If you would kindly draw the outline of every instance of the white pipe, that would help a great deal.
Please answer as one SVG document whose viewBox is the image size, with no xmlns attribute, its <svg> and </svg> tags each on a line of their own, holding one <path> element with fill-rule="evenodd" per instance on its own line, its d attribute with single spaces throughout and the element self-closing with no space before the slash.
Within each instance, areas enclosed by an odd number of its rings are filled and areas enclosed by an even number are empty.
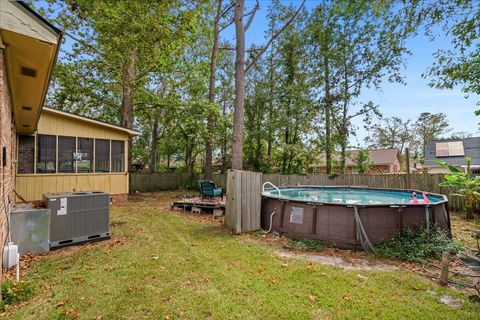
<svg viewBox="0 0 480 320">
<path fill-rule="evenodd" d="M 268 230 L 267 229 L 266 233 L 270 233 L 272 229 L 273 225 L 273 217 L 276 213 L 276 208 L 275 208 L 270 217 L 270 226 Z"/>
<path fill-rule="evenodd" d="M 16 280 L 18 283 L 20 274 L 19 262 L 20 258 L 20 254 L 17 253 L 17 257 L 16 272 Z"/>
<path fill-rule="evenodd" d="M 279 188 L 272 183 L 267 181 L 268 182 L 263 183 L 262 188 L 262 195 L 265 191 L 265 185 L 269 184 L 270 185 L 278 191 L 279 196 L 281 196 L 281 192 Z"/>
</svg>

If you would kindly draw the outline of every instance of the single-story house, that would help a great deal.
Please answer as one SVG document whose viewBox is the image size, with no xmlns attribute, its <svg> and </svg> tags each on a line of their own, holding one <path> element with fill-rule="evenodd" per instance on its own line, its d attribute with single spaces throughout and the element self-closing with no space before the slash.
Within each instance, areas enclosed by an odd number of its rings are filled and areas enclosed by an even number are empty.
<svg viewBox="0 0 480 320">
<path fill-rule="evenodd" d="M 7 216 L 10 209 L 15 202 L 15 176 L 17 160 L 17 135 L 31 135 L 36 131 L 46 93 L 58 52 L 62 34 L 60 30 L 56 28 L 21 1 L 8 1 L 0 0 L 0 180 L 0 249 L 0 255 L 3 255 L 3 249 L 7 231 Z"/>
<path fill-rule="evenodd" d="M 127 169 L 128 141 L 130 136 L 139 135 L 136 131 L 79 115 L 44 107 L 39 120 L 37 130 L 34 134 L 18 134 L 18 157 L 15 189 L 20 196 L 27 201 L 41 200 L 44 193 L 53 193 L 94 190 L 107 192 L 111 194 L 114 200 L 126 197 L 129 189 L 129 174 Z"/>
<path fill-rule="evenodd" d="M 401 156 L 398 149 L 373 149 L 369 151 L 369 157 L 372 164 L 368 173 L 373 174 L 379 174 L 398 173 L 401 169 Z M 346 161 L 345 165 L 347 174 L 357 174 L 358 172 L 355 160 L 359 150 L 348 150 L 346 156 Z M 309 171 L 313 173 L 327 173 L 326 166 L 326 153 L 321 153 L 317 164 L 310 165 Z M 340 160 L 340 154 L 336 152 L 333 156 L 334 167 L 333 172 L 339 172 L 338 164 Z"/>
<path fill-rule="evenodd" d="M 471 166 L 473 173 L 480 174 L 480 137 L 469 137 L 471 138 L 455 139 L 443 139 L 428 141 L 426 144 L 424 159 L 424 167 L 427 168 L 429 173 L 445 173 L 449 171 L 441 167 L 435 161 L 437 160 L 443 161 L 465 171 L 466 166 L 466 157 L 471 157 Z"/>
</svg>

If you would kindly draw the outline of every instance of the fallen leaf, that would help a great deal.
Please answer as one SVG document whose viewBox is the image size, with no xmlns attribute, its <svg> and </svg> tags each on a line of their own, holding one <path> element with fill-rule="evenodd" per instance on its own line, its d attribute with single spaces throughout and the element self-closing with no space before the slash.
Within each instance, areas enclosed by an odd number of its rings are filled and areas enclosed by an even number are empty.
<svg viewBox="0 0 480 320">
<path fill-rule="evenodd" d="M 75 317 L 76 318 L 79 314 L 80 312 L 77 310 L 73 309 L 69 309 L 62 312 L 65 315 L 70 315 Z"/>
<path fill-rule="evenodd" d="M 57 308 L 65 305 L 65 302 L 63 301 L 58 302 L 55 306 Z"/>
<path fill-rule="evenodd" d="M 357 277 L 362 280 L 364 280 L 369 279 L 367 277 L 360 274 L 357 274 Z"/>
<path fill-rule="evenodd" d="M 307 265 L 307 269 L 311 269 L 313 267 L 313 263 L 311 262 L 310 261 Z"/>
<path fill-rule="evenodd" d="M 133 291 L 132 288 L 128 288 L 127 291 L 128 293 L 129 291 L 129 293 Z"/>
<path fill-rule="evenodd" d="M 104 319 L 103 316 L 99 316 L 94 319 L 96 320 L 103 320 Z"/>
<path fill-rule="evenodd" d="M 309 295 L 309 299 L 313 302 L 318 300 L 318 297 L 314 295 Z"/>
</svg>

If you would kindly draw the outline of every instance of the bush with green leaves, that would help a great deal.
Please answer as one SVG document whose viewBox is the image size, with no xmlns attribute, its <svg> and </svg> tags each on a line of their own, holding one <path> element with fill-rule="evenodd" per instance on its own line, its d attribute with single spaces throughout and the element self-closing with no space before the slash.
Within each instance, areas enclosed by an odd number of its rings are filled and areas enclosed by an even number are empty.
<svg viewBox="0 0 480 320">
<path fill-rule="evenodd" d="M 13 304 L 19 302 L 28 300 L 32 296 L 34 291 L 33 287 L 29 282 L 21 281 L 16 282 L 9 280 L 1 283 L 1 293 L 2 297 L 0 305 L 0 311 L 3 310 L 5 305 L 9 304 Z"/>
<path fill-rule="evenodd" d="M 377 247 L 376 251 L 381 257 L 394 258 L 414 262 L 422 262 L 431 258 L 440 259 L 444 251 L 454 255 L 464 250 L 464 247 L 450 238 L 448 234 L 443 230 L 436 227 L 432 227 L 428 230 L 421 228 L 405 228 L 402 232 L 397 234 L 392 240 L 383 243 Z"/>
<path fill-rule="evenodd" d="M 440 166 L 449 170 L 449 174 L 444 174 L 445 181 L 439 184 L 439 186 L 446 187 L 453 187 L 457 191 L 451 194 L 461 197 L 465 199 L 465 212 L 466 218 L 473 218 L 476 206 L 480 199 L 480 176 L 474 176 L 471 171 L 471 157 L 466 158 L 467 167 L 465 172 L 443 161 L 436 161 Z"/>
<path fill-rule="evenodd" d="M 289 246 L 293 249 L 297 250 L 312 251 L 318 252 L 323 250 L 324 246 L 317 240 L 312 238 L 302 238 L 304 239 L 292 240 L 292 238 L 289 242 Z"/>
</svg>

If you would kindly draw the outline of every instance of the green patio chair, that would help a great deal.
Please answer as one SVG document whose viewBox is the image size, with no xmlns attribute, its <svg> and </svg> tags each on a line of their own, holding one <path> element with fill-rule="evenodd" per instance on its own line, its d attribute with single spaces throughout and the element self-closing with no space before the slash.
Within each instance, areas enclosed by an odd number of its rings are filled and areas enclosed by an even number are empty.
<svg viewBox="0 0 480 320">
<path fill-rule="evenodd" d="M 223 189 L 221 188 L 216 188 L 216 187 L 213 181 L 209 180 L 200 180 L 199 182 L 201 195 L 204 200 L 206 198 L 223 197 Z"/>
</svg>

